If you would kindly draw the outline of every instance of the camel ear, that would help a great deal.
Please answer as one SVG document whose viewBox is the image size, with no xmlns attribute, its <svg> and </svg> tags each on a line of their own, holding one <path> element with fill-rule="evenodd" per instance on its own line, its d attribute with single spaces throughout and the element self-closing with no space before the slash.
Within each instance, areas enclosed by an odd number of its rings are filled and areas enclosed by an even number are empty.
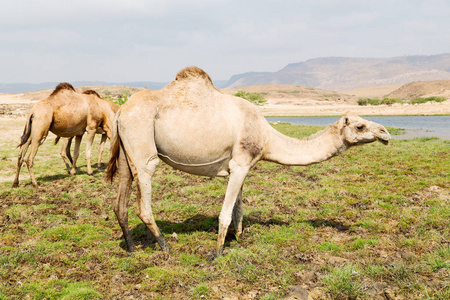
<svg viewBox="0 0 450 300">
<path fill-rule="evenodd" d="M 349 125 L 350 121 L 349 123 L 349 118 L 346 114 L 346 116 L 344 116 L 344 124 L 345 126 Z"/>
<path fill-rule="evenodd" d="M 340 127 L 342 128 L 349 125 L 350 121 L 349 123 L 349 118 L 347 114 L 343 116 L 342 117 L 340 121 L 340 125 L 341 125 Z"/>
</svg>

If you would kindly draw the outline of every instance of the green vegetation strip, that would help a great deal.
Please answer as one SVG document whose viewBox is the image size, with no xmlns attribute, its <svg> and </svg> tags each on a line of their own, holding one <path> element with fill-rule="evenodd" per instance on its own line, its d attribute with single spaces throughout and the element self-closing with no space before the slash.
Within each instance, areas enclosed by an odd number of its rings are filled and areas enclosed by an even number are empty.
<svg viewBox="0 0 450 300">
<path fill-rule="evenodd" d="M 230 232 L 225 245 L 225 255 L 213 261 L 207 261 L 208 253 L 215 248 L 217 236 L 218 218 L 228 180 L 221 178 L 212 179 L 183 174 L 161 163 L 153 180 L 153 213 L 172 250 L 171 254 L 162 253 L 157 244 L 135 213 L 135 190 L 130 201 L 129 225 L 138 251 L 131 254 L 125 252 L 121 231 L 113 212 L 116 185 L 105 182 L 100 171 L 88 177 L 84 157 L 80 155 L 78 175 L 71 177 L 67 175 L 57 147 L 47 140 L 40 148 L 34 165 L 40 189 L 34 191 L 27 179 L 22 180 L 18 189 L 11 189 L 11 182 L 0 182 L 0 299 L 219 299 L 223 297 L 237 298 L 278 299 L 284 296 L 292 286 L 299 286 L 318 298 L 331 299 L 374 299 L 380 292 L 387 299 L 450 299 L 450 206 L 449 141 L 432 138 L 392 141 L 387 147 L 378 143 L 352 149 L 340 156 L 320 164 L 304 167 L 289 167 L 262 162 L 251 171 L 244 185 L 244 234 L 238 242 Z M 9 143 L 0 141 L 2 176 L 9 179 L 15 172 L 17 150 Z M 278 124 L 276 128 L 286 134 L 300 138 L 318 131 L 319 127 Z M 25 167 L 22 177 L 27 177 Z"/>
<path fill-rule="evenodd" d="M 447 99 L 443 97 L 439 97 L 434 96 L 430 97 L 418 97 L 411 99 L 386 98 L 359 98 L 357 101 L 358 105 L 362 106 L 371 105 L 391 105 L 395 103 L 406 104 L 420 104 L 433 101 L 436 102 L 442 102 L 447 100 Z"/>
</svg>

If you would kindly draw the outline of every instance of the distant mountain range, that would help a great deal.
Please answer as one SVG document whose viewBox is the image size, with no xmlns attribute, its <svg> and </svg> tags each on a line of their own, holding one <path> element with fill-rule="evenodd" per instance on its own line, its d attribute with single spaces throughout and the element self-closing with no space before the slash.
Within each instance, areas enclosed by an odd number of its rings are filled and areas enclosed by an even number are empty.
<svg viewBox="0 0 450 300">
<path fill-rule="evenodd" d="M 324 89 L 325 90 L 346 90 L 369 86 L 384 85 L 404 84 L 416 81 L 450 80 L 450 53 L 443 54 L 426 56 L 407 56 L 388 58 L 355 58 L 333 57 L 317 58 L 298 63 L 293 63 L 276 72 L 254 72 L 241 74 L 233 76 L 230 79 L 224 86 L 230 88 L 263 84 L 290 84 Z"/>
<path fill-rule="evenodd" d="M 246 86 L 265 84 L 290 84 L 309 87 L 320 88 L 326 90 L 346 90 L 369 86 L 384 85 L 404 84 L 416 81 L 450 80 L 450 53 L 435 55 L 405 56 L 389 58 L 363 58 L 329 57 L 311 59 L 304 62 L 292 63 L 276 72 L 252 72 L 234 75 L 227 81 L 219 80 L 213 82 L 217 88 L 235 88 Z M 21 93 L 46 89 L 53 89 L 59 82 L 47 82 L 38 84 L 23 83 L 5 84 L 0 83 L 0 93 Z M 119 82 L 77 81 L 70 83 L 74 86 L 117 85 L 136 87 L 146 87 L 150 89 L 160 89 L 168 82 Z"/>
</svg>

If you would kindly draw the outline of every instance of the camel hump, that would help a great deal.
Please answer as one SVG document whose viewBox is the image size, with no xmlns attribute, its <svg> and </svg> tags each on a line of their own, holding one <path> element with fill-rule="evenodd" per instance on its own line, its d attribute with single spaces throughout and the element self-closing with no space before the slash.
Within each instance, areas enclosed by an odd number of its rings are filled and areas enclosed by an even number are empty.
<svg viewBox="0 0 450 300">
<path fill-rule="evenodd" d="M 60 92 L 62 90 L 71 90 L 75 92 L 75 91 L 74 87 L 70 84 L 65 82 L 58 84 L 55 89 L 50 96 L 54 96 Z"/>
<path fill-rule="evenodd" d="M 98 97 L 98 98 L 102 98 L 100 96 L 96 91 L 92 90 L 87 90 L 82 92 L 84 93 L 82 94 L 93 95 L 94 95 Z"/>
<path fill-rule="evenodd" d="M 180 81 L 181 80 L 192 78 L 202 78 L 206 80 L 210 83 L 212 84 L 212 81 L 208 74 L 203 70 L 195 66 L 191 66 L 185 68 L 178 72 L 175 79 L 176 80 Z"/>
</svg>

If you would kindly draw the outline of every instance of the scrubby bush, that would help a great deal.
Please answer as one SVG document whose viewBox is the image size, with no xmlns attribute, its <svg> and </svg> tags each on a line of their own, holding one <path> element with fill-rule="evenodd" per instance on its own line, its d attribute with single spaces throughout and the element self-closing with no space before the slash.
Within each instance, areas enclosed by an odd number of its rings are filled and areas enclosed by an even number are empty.
<svg viewBox="0 0 450 300">
<path fill-rule="evenodd" d="M 369 104 L 372 105 L 378 105 L 382 104 L 387 105 L 391 105 L 395 103 L 408 104 L 418 104 L 425 103 L 430 101 L 441 102 L 446 101 L 447 99 L 443 97 L 439 97 L 433 96 L 434 97 L 429 97 L 425 98 L 417 97 L 410 100 L 406 99 L 390 98 L 384 98 L 380 100 L 379 98 L 359 98 L 357 101 L 358 105 L 363 106 L 365 106 Z"/>
<path fill-rule="evenodd" d="M 433 96 L 431 97 L 429 97 L 425 98 L 429 101 L 442 102 L 443 102 L 447 100 L 445 97 L 441 97 Z"/>
<path fill-rule="evenodd" d="M 385 99 L 381 100 L 381 104 L 387 105 L 391 105 L 395 103 L 402 103 L 402 100 L 395 98 L 383 98 Z"/>
<path fill-rule="evenodd" d="M 254 92 L 255 93 L 253 93 L 240 90 L 234 94 L 234 96 L 243 98 L 244 99 L 256 105 L 257 105 L 261 106 L 266 104 L 267 101 L 262 94 Z"/>
<path fill-rule="evenodd" d="M 366 106 L 368 103 L 368 102 L 367 98 L 359 98 L 357 101 L 358 105 L 362 106 Z"/>
<path fill-rule="evenodd" d="M 446 101 L 447 99 L 443 97 L 439 97 L 434 96 L 425 98 L 418 97 L 411 99 L 411 103 L 414 104 L 418 104 L 425 103 L 430 101 L 441 102 Z"/>
<path fill-rule="evenodd" d="M 380 99 L 376 98 L 368 98 L 367 101 L 368 99 L 368 104 L 373 105 L 380 105 L 381 101 Z"/>
</svg>

